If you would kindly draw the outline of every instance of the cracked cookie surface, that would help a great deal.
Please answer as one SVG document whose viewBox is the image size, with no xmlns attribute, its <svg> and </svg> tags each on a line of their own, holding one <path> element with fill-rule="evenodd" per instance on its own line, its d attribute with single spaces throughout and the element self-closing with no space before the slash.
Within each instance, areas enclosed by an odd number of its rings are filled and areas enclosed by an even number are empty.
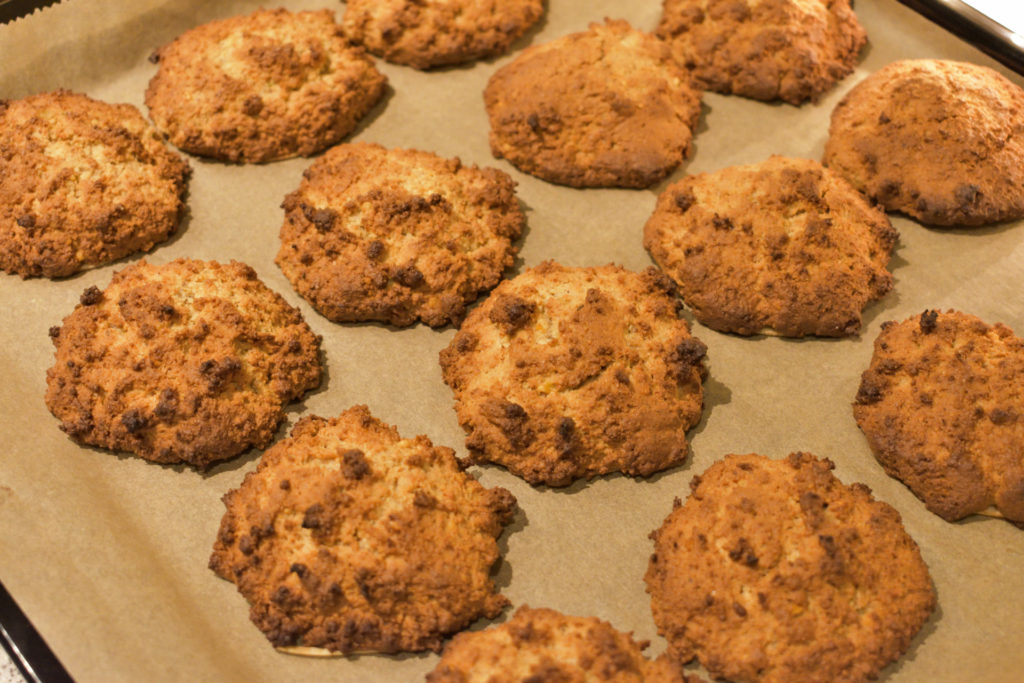
<svg viewBox="0 0 1024 683">
<path fill-rule="evenodd" d="M 116 273 L 107 289 L 87 288 L 74 311 L 49 332 L 56 348 L 55 364 L 47 372 L 46 406 L 61 422 L 61 430 L 82 443 L 131 452 L 147 460 L 166 464 L 183 463 L 201 468 L 270 442 L 284 415 L 283 407 L 320 384 L 319 339 L 302 320 L 300 313 L 264 285 L 249 266 L 236 262 L 226 264 L 180 259 L 164 265 L 152 265 L 144 261 Z"/>
<path fill-rule="evenodd" d="M 859 191 L 881 204 L 887 211 L 898 211 L 928 224 L 942 226 L 974 226 L 1024 217 L 1024 90 L 992 69 L 967 63 L 941 60 L 905 60 L 889 64 L 864 79 L 848 93 L 833 110 L 824 157 L 825 164 L 844 177 Z"/>
<path fill-rule="evenodd" d="M 831 472 L 832 462 L 796 452 L 782 461 L 755 455 L 728 455 L 691 481 L 691 496 L 683 503 L 677 498 L 672 512 L 652 535 L 654 550 L 645 579 L 657 628 L 669 643 L 669 653 L 683 663 L 696 656 L 714 678 L 754 682 L 864 681 L 875 678 L 881 669 L 904 653 L 936 605 L 935 591 L 917 545 L 905 531 L 898 511 L 874 499 L 864 484 L 843 485 Z"/>
<path fill-rule="evenodd" d="M 459 422 L 467 433 L 466 445 L 473 462 L 496 462 L 532 484 L 564 486 L 575 480 L 618 471 L 633 476 L 644 476 L 683 463 L 689 451 L 685 433 L 699 421 L 702 409 L 705 345 L 690 335 L 686 322 L 678 317 L 674 288 L 669 278 L 652 267 L 638 274 L 615 266 L 571 268 L 548 261 L 500 284 L 481 305 L 474 308 L 448 347 L 439 356 L 445 381 L 453 391 Z"/>
<path fill-rule="evenodd" d="M 281 229 L 281 245 L 276 262 L 299 293 L 327 318 L 336 322 L 377 320 L 404 327 L 420 320 L 434 327 L 461 322 L 467 305 L 498 282 L 506 268 L 512 266 L 525 219 L 514 192 L 515 183 L 501 170 L 464 165 L 457 159 L 444 159 L 429 152 L 384 148 L 376 144 L 343 144 L 331 149 L 305 172 L 299 188 L 284 200 L 285 221 Z"/>
<path fill-rule="evenodd" d="M 349 45 L 329 10 L 293 13 L 279 8 L 218 20 L 191 29 L 152 55 L 159 68 L 147 87 L 145 99 L 154 123 L 177 147 L 190 153 L 231 162 L 260 163 L 295 156 L 308 156 L 324 150 L 351 133 L 384 93 L 386 78 L 378 72 L 363 50 Z"/>
<path fill-rule="evenodd" d="M 860 328 L 862 310 L 870 302 L 882 298 L 892 287 L 892 277 L 886 267 L 898 236 L 883 211 L 872 206 L 843 179 L 814 161 L 773 156 L 765 162 L 689 176 L 665 189 L 644 229 L 644 245 L 661 268 L 678 283 L 681 295 L 700 322 L 716 330 L 747 335 L 773 331 L 786 337 L 854 335 Z"/>
<path fill-rule="evenodd" d="M 365 47 L 372 53 L 394 63 L 409 65 L 419 69 L 458 64 L 473 60 L 502 54 L 544 15 L 543 0 L 348 0 L 341 24 L 347 36 Z"/>
<path fill-rule="evenodd" d="M 688 73 L 672 61 L 664 44 L 655 37 L 636 30 L 623 20 L 610 20 L 603 24 L 591 24 L 588 31 L 567 35 L 548 43 L 529 47 L 491 77 L 483 94 L 490 123 L 490 146 L 495 156 L 505 158 L 521 170 L 551 182 L 577 187 L 648 187 L 665 177 L 689 155 L 693 135 L 700 113 L 700 94 L 691 87 Z"/>
<path fill-rule="evenodd" d="M 167 147 L 159 133 L 132 104 L 109 104 L 80 94 L 60 90 L 15 100 L 0 100 L 0 269 L 23 276 L 61 277 L 141 251 L 146 251 L 173 235 L 185 210 L 184 201 L 189 170 L 188 164 Z"/>
<path fill-rule="evenodd" d="M 931 310 L 898 323 L 887 322 L 876 340 L 870 367 L 864 372 L 852 411 L 876 458 L 888 474 L 904 482 L 929 510 L 951 522 L 994 506 L 1002 516 L 1019 524 L 1024 523 L 1024 394 L 1020 391 L 1024 377 L 1024 342 L 1003 324 L 988 325 L 974 316 L 951 310 L 944 313 Z"/>
<path fill-rule="evenodd" d="M 630 634 L 619 631 L 607 622 L 594 617 L 567 616 L 551 609 L 523 606 L 518 609 L 509 622 L 480 631 L 460 633 L 447 645 L 435 669 L 427 675 L 426 683 L 510 683 L 526 681 L 575 681 L 629 683 L 699 683 L 697 676 L 687 676 L 676 662 L 664 656 L 652 661 L 644 657 L 643 651 L 649 643 L 635 641 Z"/>
<path fill-rule="evenodd" d="M 221 577 L 233 582 L 250 604 L 250 618 L 276 647 L 320 648 L 339 653 L 440 650 L 442 638 L 482 617 L 495 618 L 509 602 L 497 592 L 489 573 L 500 555 L 496 539 L 516 513 L 515 497 L 502 488 L 487 489 L 463 472 L 451 449 L 434 446 L 426 436 L 403 440 L 395 428 L 375 419 L 365 406 L 356 406 L 329 420 L 311 415 L 298 421 L 290 436 L 266 451 L 254 472 L 223 498 L 226 507 L 209 565 Z"/>
<path fill-rule="evenodd" d="M 850 6 L 850 0 L 664 0 L 662 17 L 655 34 L 667 42 L 677 63 L 691 70 L 699 87 L 726 94 L 735 94 L 759 100 L 780 100 L 796 105 L 815 99 L 853 71 L 860 51 L 866 42 L 866 35 Z"/>
</svg>

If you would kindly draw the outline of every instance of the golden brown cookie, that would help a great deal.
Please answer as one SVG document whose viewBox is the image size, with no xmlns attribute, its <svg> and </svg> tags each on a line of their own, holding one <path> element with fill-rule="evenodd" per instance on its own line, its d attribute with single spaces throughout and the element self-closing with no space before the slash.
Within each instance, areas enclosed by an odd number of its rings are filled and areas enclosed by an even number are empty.
<svg viewBox="0 0 1024 683">
<path fill-rule="evenodd" d="M 813 161 L 774 156 L 759 164 L 731 167 L 686 178 L 666 188 L 644 230 L 644 244 L 660 267 L 678 283 L 682 296 L 700 322 L 716 330 L 748 335 L 772 330 L 786 337 L 854 335 L 860 328 L 862 309 L 870 302 L 881 298 L 892 287 L 892 278 L 886 267 L 898 236 L 882 210 L 872 207 L 845 180 Z"/>
<path fill-rule="evenodd" d="M 656 546 L 645 578 L 658 631 L 669 641 L 669 652 L 683 662 L 696 656 L 713 677 L 770 683 L 864 681 L 875 678 L 882 668 L 903 654 L 936 605 L 934 587 L 916 544 L 905 531 L 898 511 L 874 499 L 864 484 L 844 485 L 831 473 L 832 462 L 796 452 L 783 461 L 756 455 L 728 455 L 691 482 L 692 493 L 684 504 L 677 499 L 674 510 L 652 535 Z"/>
<path fill-rule="evenodd" d="M 0 269 L 23 276 L 63 277 L 88 267 L 107 263 L 136 252 L 147 251 L 176 231 L 183 212 L 189 165 L 166 146 L 160 135 L 131 104 L 110 104 L 63 90 L 8 101 L 0 100 Z"/>
<path fill-rule="evenodd" d="M 494 156 L 506 158 L 521 170 L 551 182 L 578 187 L 647 187 L 664 178 L 689 155 L 693 132 L 700 114 L 700 94 L 691 88 L 688 73 L 672 62 L 666 46 L 654 37 L 636 30 L 623 20 L 610 20 L 603 24 L 593 23 L 586 32 L 570 34 L 546 44 L 529 47 L 490 78 L 484 96 L 490 123 L 490 144 Z"/>
<path fill-rule="evenodd" d="M 903 212 L 927 224 L 943 226 L 974 226 L 1024 217 L 1024 90 L 992 69 L 968 63 L 937 60 L 908 60 L 890 63 L 855 86 L 834 109 L 824 157 L 826 165 L 845 177 L 853 186 L 889 211 Z"/>
<path fill-rule="evenodd" d="M 976 317 L 955 311 L 940 312 L 928 310 L 901 323 L 887 322 L 876 340 L 870 367 L 864 372 L 853 408 L 855 419 L 867 438 L 873 453 L 888 474 L 903 481 L 932 511 L 950 522 L 995 507 L 1004 518 L 1024 524 L 1024 395 L 1020 392 L 1024 377 L 1024 342 L 1003 324 L 988 325 Z"/>
<path fill-rule="evenodd" d="M 251 605 L 250 618 L 276 647 L 311 646 L 341 653 L 440 650 L 442 637 L 464 628 L 479 617 L 495 618 L 509 602 L 497 592 L 488 572 L 500 556 L 496 539 L 515 515 L 515 498 L 503 488 L 486 489 L 463 472 L 451 449 L 433 446 L 426 436 L 403 440 L 395 428 L 376 420 L 365 406 L 354 406 L 336 418 L 305 417 L 297 423 L 290 437 L 272 446 L 240 486 L 223 497 L 226 508 L 209 565 L 219 576 L 234 582 Z"/>
<path fill-rule="evenodd" d="M 459 422 L 467 433 L 466 445 L 472 462 L 496 462 L 531 483 L 564 486 L 576 479 L 619 471 L 632 476 L 644 476 L 683 463 L 689 450 L 685 434 L 701 417 L 705 345 L 689 334 L 687 323 L 678 317 L 672 281 L 652 267 L 639 274 L 614 266 L 573 269 L 549 261 L 499 285 L 468 317 L 448 347 L 439 354 L 445 381 L 453 390 Z"/>
<path fill-rule="evenodd" d="M 539 20 L 544 11 L 543 0 L 348 0 L 341 24 L 347 36 L 365 47 L 372 53 L 394 63 L 409 65 L 419 69 L 456 64 L 501 54 Z"/>
<path fill-rule="evenodd" d="M 189 153 L 234 162 L 260 163 L 299 155 L 310 156 L 334 144 L 352 132 L 383 94 L 386 80 L 360 48 L 350 46 L 329 10 L 293 13 L 278 8 L 215 21 L 191 29 L 154 53 L 151 59 L 160 65 L 145 94 L 154 124 L 168 135 L 172 143 Z"/>
<path fill-rule="evenodd" d="M 663 14 L 655 34 L 668 43 L 677 62 L 692 70 L 696 82 L 700 88 L 762 100 L 782 100 L 795 105 L 817 98 L 854 70 L 860 51 L 866 42 L 866 35 L 851 8 L 851 0 L 663 0 Z"/>
<path fill-rule="evenodd" d="M 525 219 L 514 192 L 515 183 L 503 171 L 462 165 L 458 159 L 444 159 L 424 151 L 383 148 L 377 144 L 340 144 L 315 162 L 305 173 L 299 188 L 284 200 L 285 217 L 277 263 L 299 293 L 326 317 L 336 322 L 375 320 L 406 327 L 419 319 L 434 327 L 462 321 L 466 306 L 497 283 L 505 269 L 512 265 L 517 248 L 511 243 L 521 235 Z"/>
<path fill-rule="evenodd" d="M 572 617 L 547 608 L 534 609 L 524 606 L 518 609 L 509 622 L 480 631 L 460 633 L 447 645 L 437 666 L 426 678 L 427 683 L 538 683 L 551 682 L 680 683 L 699 683 L 697 677 L 687 677 L 678 662 L 665 657 L 650 661 L 642 655 L 648 643 L 635 641 L 630 634 L 619 631 L 606 622 L 594 617 Z"/>
<path fill-rule="evenodd" d="M 299 312 L 260 282 L 252 268 L 237 262 L 226 264 L 180 259 L 164 265 L 152 265 L 144 261 L 116 273 L 105 291 L 94 286 L 85 290 L 77 308 L 49 333 L 56 347 L 56 363 L 47 372 L 46 406 L 61 422 L 61 429 L 81 443 L 131 452 L 147 460 L 163 463 L 184 463 L 201 468 L 270 442 L 284 416 L 282 407 L 320 384 L 319 339 L 303 321 Z"/>
</svg>

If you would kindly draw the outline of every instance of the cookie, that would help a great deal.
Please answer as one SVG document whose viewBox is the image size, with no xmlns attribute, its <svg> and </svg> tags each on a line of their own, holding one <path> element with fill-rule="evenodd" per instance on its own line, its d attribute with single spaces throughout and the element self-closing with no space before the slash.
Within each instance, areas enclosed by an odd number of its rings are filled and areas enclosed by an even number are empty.
<svg viewBox="0 0 1024 683">
<path fill-rule="evenodd" d="M 403 440 L 395 428 L 376 420 L 365 406 L 355 406 L 332 420 L 307 416 L 298 422 L 289 437 L 271 447 L 241 485 L 223 498 L 226 507 L 209 565 L 220 576 L 233 582 L 251 605 L 250 618 L 276 647 L 319 648 L 338 653 L 440 650 L 442 636 L 464 628 L 479 617 L 495 618 L 508 603 L 497 591 L 488 573 L 500 556 L 496 539 L 515 515 L 515 498 L 503 488 L 486 489 L 463 472 L 451 449 L 433 446 L 426 436 Z"/>
<path fill-rule="evenodd" d="M 850 6 L 851 0 L 737 0 L 730 2 L 710 2 L 706 0 L 664 0 L 662 16 L 655 34 L 667 42 L 676 61 L 691 70 L 698 87 L 726 94 L 735 94 L 759 100 L 781 100 L 795 105 L 814 100 L 852 72 L 867 37 Z"/>
<path fill-rule="evenodd" d="M 651 534 L 655 547 L 645 578 L 656 625 L 669 644 L 669 653 L 683 663 L 696 656 L 713 677 L 766 683 L 870 680 L 905 651 L 936 605 L 934 587 L 916 544 L 905 531 L 898 511 L 874 498 L 863 484 L 843 485 L 831 472 L 832 462 L 796 452 L 783 461 L 756 455 L 728 455 L 691 482 L 692 493 L 685 503 L 678 501 L 660 528 Z"/>
<path fill-rule="evenodd" d="M 898 236 L 883 211 L 871 206 L 842 178 L 813 161 L 774 156 L 764 162 L 691 176 L 669 186 L 658 198 L 657 205 L 644 230 L 644 244 L 658 265 L 678 283 L 682 296 L 701 323 L 719 331 L 750 335 L 771 330 L 789 338 L 810 335 L 835 337 L 855 334 L 861 326 L 861 312 L 869 302 L 882 298 L 893 284 L 886 266 Z"/>
<path fill-rule="evenodd" d="M 683 463 L 688 453 L 685 433 L 699 421 L 702 408 L 705 344 L 690 336 L 686 322 L 678 317 L 672 281 L 652 267 L 639 274 L 614 266 L 569 268 L 550 261 L 501 283 L 468 317 L 440 358 L 444 380 L 453 391 L 458 419 L 467 434 L 466 445 L 472 462 L 495 462 L 534 485 L 565 486 L 575 480 L 618 471 L 638 478 Z"/>
<path fill-rule="evenodd" d="M 503 53 L 541 18 L 544 10 L 542 0 L 348 0 L 341 24 L 347 36 L 373 53 L 388 61 L 421 69 L 458 64 Z"/>
<path fill-rule="evenodd" d="M 1024 217 L 1024 90 L 992 69 L 967 63 L 937 60 L 910 60 L 894 62 L 867 77 L 851 90 L 833 110 L 824 158 L 825 164 L 846 178 L 853 186 L 889 211 L 905 213 L 927 224 L 942 226 L 974 226 Z"/>
<path fill-rule="evenodd" d="M 514 192 L 515 183 L 503 171 L 462 165 L 458 159 L 444 159 L 428 152 L 386 148 L 363 143 L 338 145 L 308 168 L 298 189 L 284 199 L 285 221 L 281 229 L 281 246 L 276 261 L 298 292 L 332 321 L 382 321 L 405 327 L 420 319 L 433 327 L 460 322 L 466 307 L 483 292 L 493 287 L 512 263 L 517 249 L 512 243 L 521 235 L 525 220 Z"/>
<path fill-rule="evenodd" d="M 490 126 L 490 145 L 495 157 L 505 158 L 522 171 L 551 182 L 577 187 L 647 187 L 664 178 L 690 154 L 692 136 L 700 113 L 700 94 L 691 87 L 688 74 L 672 62 L 666 46 L 653 36 L 635 30 L 623 20 L 591 24 L 587 32 L 570 34 L 546 44 L 528 47 L 515 60 L 498 70 L 488 82 L 484 95 Z"/>
<path fill-rule="evenodd" d="M 577 681 L 629 683 L 698 683 L 699 678 L 687 676 L 676 662 L 664 657 L 651 661 L 642 656 L 648 642 L 636 642 L 630 634 L 619 631 L 606 622 L 596 618 L 567 616 L 551 609 L 532 609 L 524 605 L 518 609 L 509 622 L 480 631 L 460 633 L 447 645 L 435 669 L 426 676 L 427 683 L 513 683 L 531 681 Z"/>
<path fill-rule="evenodd" d="M 876 458 L 888 474 L 904 482 L 929 510 L 951 522 L 995 507 L 997 515 L 1024 524 L 1024 400 L 1019 389 L 1024 379 L 1024 342 L 1003 324 L 988 325 L 976 317 L 952 310 L 942 313 L 930 310 L 899 323 L 887 322 L 876 340 L 870 367 L 864 372 L 852 411 Z"/>
<path fill-rule="evenodd" d="M 0 101 L 0 270 L 23 276 L 62 277 L 142 251 L 146 252 L 175 233 L 183 212 L 189 166 L 183 159 L 166 147 L 160 134 L 130 104 L 110 104 L 62 89 L 17 100 Z"/>
<path fill-rule="evenodd" d="M 319 152 L 347 137 L 381 97 L 387 82 L 361 48 L 350 46 L 329 10 L 293 13 L 278 8 L 215 21 L 191 29 L 157 51 L 150 59 L 160 65 L 144 96 L 154 122 L 177 147 L 193 154 L 232 162 L 259 163 L 295 156 L 308 156 Z"/>
<path fill-rule="evenodd" d="M 49 332 L 57 351 L 54 365 L 47 372 L 46 406 L 61 422 L 61 429 L 80 443 L 131 452 L 147 460 L 166 464 L 183 463 L 202 469 L 251 448 L 267 446 L 284 416 L 283 407 L 320 384 L 319 339 L 303 321 L 299 312 L 260 282 L 252 268 L 237 262 L 226 264 L 180 259 L 161 266 L 142 262 L 116 273 L 107 289 L 88 287 L 73 312 Z"/>
</svg>

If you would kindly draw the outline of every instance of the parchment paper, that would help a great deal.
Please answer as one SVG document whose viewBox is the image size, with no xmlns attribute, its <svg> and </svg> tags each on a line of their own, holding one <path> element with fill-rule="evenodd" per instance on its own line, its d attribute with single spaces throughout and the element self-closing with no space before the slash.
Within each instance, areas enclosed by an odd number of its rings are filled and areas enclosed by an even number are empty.
<svg viewBox="0 0 1024 683">
<path fill-rule="evenodd" d="M 496 578 L 513 605 L 550 606 L 571 614 L 598 616 L 650 643 L 652 656 L 666 647 L 653 624 L 642 578 L 652 547 L 648 535 L 669 513 L 674 496 L 686 497 L 690 479 L 728 452 L 756 452 L 779 458 L 798 449 L 833 459 L 843 482 L 862 481 L 901 512 L 932 573 L 940 605 L 903 658 L 882 673 L 885 681 L 1018 681 L 1024 670 L 1024 532 L 1001 520 L 974 518 L 952 525 L 931 514 L 903 485 L 882 473 L 849 409 L 881 323 L 933 308 L 957 308 L 1023 332 L 1024 224 L 966 230 L 936 230 L 893 216 L 902 237 L 894 258 L 895 290 L 869 310 L 859 339 L 794 341 L 767 337 L 740 338 L 693 326 L 710 351 L 704 420 L 691 432 L 693 457 L 686 465 L 643 482 L 613 475 L 560 490 L 531 487 L 498 467 L 472 468 L 487 486 L 502 485 L 517 495 L 523 512 L 501 541 L 505 554 Z M 418 680 L 437 663 L 434 653 L 311 660 L 276 653 L 248 619 L 248 606 L 233 586 L 206 568 L 223 507 L 219 497 L 239 484 L 261 454 L 255 451 L 204 474 L 77 445 L 65 436 L 43 404 L 45 372 L 54 358 L 46 330 L 71 312 L 83 288 L 105 284 L 135 257 L 60 281 L 0 276 L 0 412 L 5 443 L 0 459 L 0 577 L 77 681 L 368 681 Z M 857 71 L 820 101 L 799 108 L 707 93 L 693 157 L 664 184 L 649 190 L 576 190 L 543 183 L 490 156 L 482 92 L 489 75 L 512 57 L 429 73 L 381 63 L 392 90 L 353 138 L 394 146 L 414 147 L 509 171 L 529 214 L 518 270 L 552 257 L 572 266 L 615 262 L 637 270 L 652 263 L 641 245 L 641 231 L 661 188 L 686 174 L 762 160 L 773 153 L 821 159 L 831 108 L 863 76 L 898 58 L 946 57 L 997 66 L 992 60 L 892 0 L 858 0 L 856 10 L 871 38 Z M 436 359 L 454 330 L 333 324 L 315 313 L 291 288 L 273 262 L 283 215 L 279 205 L 311 160 L 297 159 L 261 166 L 234 166 L 193 159 L 188 218 L 177 237 L 148 256 L 155 263 L 182 257 L 245 261 L 301 311 L 323 341 L 328 370 L 323 387 L 289 412 L 289 423 L 304 414 L 332 415 L 361 402 L 408 437 L 422 433 L 464 455 L 463 437 Z M 145 59 L 154 49 L 201 22 L 254 10 L 259 3 L 188 0 L 66 0 L 60 5 L 0 29 L 0 98 L 14 98 L 62 87 L 143 107 L 143 91 L 156 68 Z M 550 0 L 546 21 L 515 46 L 544 42 L 608 16 L 626 18 L 638 28 L 653 30 L 660 14 L 659 0 Z M 342 3 L 294 1 L 287 7 L 343 10 Z"/>
</svg>

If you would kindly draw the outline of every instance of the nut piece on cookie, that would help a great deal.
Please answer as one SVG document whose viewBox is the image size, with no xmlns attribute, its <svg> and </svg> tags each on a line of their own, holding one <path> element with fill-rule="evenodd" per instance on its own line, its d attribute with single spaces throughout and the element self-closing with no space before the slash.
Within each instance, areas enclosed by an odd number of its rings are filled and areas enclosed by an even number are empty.
<svg viewBox="0 0 1024 683">
<path fill-rule="evenodd" d="M 440 650 L 443 636 L 463 629 L 479 617 L 495 618 L 509 602 L 497 592 L 489 574 L 500 554 L 496 539 L 515 516 L 516 499 L 503 488 L 487 489 L 463 472 L 451 449 L 433 446 L 426 436 L 403 440 L 395 428 L 375 419 L 365 406 L 355 406 L 332 420 L 307 416 L 298 422 L 289 437 L 271 447 L 239 487 L 224 496 L 225 510 L 209 565 L 220 576 L 233 582 L 251 605 L 250 618 L 275 646 L 283 648 L 318 648 L 338 653 Z"/>
<path fill-rule="evenodd" d="M 814 100 L 852 72 L 867 37 L 851 8 L 851 0 L 732 0 L 728 2 L 703 0 L 664 0 L 662 17 L 655 34 L 667 42 L 676 61 L 691 70 L 698 87 L 726 94 L 735 94 L 759 100 L 781 100 L 795 105 Z"/>
<path fill-rule="evenodd" d="M 483 95 L 490 122 L 490 146 L 495 156 L 505 158 L 521 170 L 547 181 L 577 187 L 647 187 L 664 178 L 689 155 L 694 129 L 700 114 L 700 94 L 691 87 L 689 74 L 673 62 L 665 45 L 655 37 L 636 30 L 623 20 L 608 20 L 605 24 L 592 23 L 588 31 L 571 34 L 542 45 L 531 46 L 492 76 Z"/>
<path fill-rule="evenodd" d="M 1003 324 L 988 325 L 976 317 L 955 311 L 940 312 L 929 310 L 901 322 L 886 322 L 877 338 L 870 366 L 863 374 L 853 408 L 855 419 L 867 438 L 874 455 L 888 474 L 904 482 L 929 510 L 951 522 L 979 512 L 990 513 L 993 505 L 999 515 L 1019 524 L 1024 522 L 1024 397 L 1019 389 L 1024 381 L 1024 341 Z"/>
<path fill-rule="evenodd" d="M 859 191 L 881 204 L 888 211 L 898 211 L 928 224 L 940 226 L 975 226 L 1024 217 L 1024 90 L 992 69 L 967 63 L 937 60 L 908 60 L 891 63 L 863 80 L 848 93 L 833 110 L 824 157 L 825 164 L 844 177 Z"/>
<path fill-rule="evenodd" d="M 813 161 L 774 156 L 759 164 L 731 167 L 686 178 L 669 186 L 659 197 L 655 211 L 645 226 L 644 244 L 660 267 L 678 283 L 681 295 L 701 323 L 719 331 L 750 335 L 770 331 L 789 337 L 812 335 L 833 337 L 857 334 L 864 306 L 888 293 L 893 279 L 886 267 L 898 236 L 883 211 L 872 206 L 839 176 Z"/>
<path fill-rule="evenodd" d="M 226 264 L 180 259 L 162 266 L 142 262 L 116 273 L 107 289 L 86 288 L 76 309 L 49 333 L 56 347 L 56 363 L 47 372 L 46 406 L 61 422 L 60 428 L 78 442 L 134 453 L 147 460 L 167 464 L 184 463 L 202 469 L 251 448 L 267 446 L 284 416 L 282 407 L 320 384 L 319 339 L 302 320 L 300 313 L 262 283 L 249 266 L 236 262 Z"/>
<path fill-rule="evenodd" d="M 651 534 L 655 547 L 645 579 L 657 628 L 669 642 L 669 654 L 684 663 L 696 656 L 713 677 L 745 682 L 782 683 L 870 680 L 904 652 L 936 606 L 936 595 L 916 542 L 905 531 L 899 513 L 887 504 L 874 500 L 864 484 L 843 485 L 831 472 L 832 462 L 796 452 L 783 461 L 756 455 L 728 455 L 691 482 L 692 493 L 684 504 L 680 500 L 660 528 Z"/>
<path fill-rule="evenodd" d="M 543 0 L 348 0 L 341 24 L 347 36 L 374 54 L 388 61 L 421 69 L 457 64 L 501 54 L 539 20 L 544 11 Z"/>
<path fill-rule="evenodd" d="M 277 262 L 296 290 L 327 318 L 336 322 L 377 320 L 404 327 L 420 320 L 435 327 L 462 321 L 466 306 L 499 281 L 504 270 L 512 265 L 517 248 L 512 244 L 521 235 L 525 219 L 514 192 L 515 183 L 501 170 L 462 165 L 458 159 L 444 159 L 428 152 L 385 148 L 378 145 L 361 143 L 335 146 L 306 171 L 299 188 L 284 200 L 285 216 Z"/>
<path fill-rule="evenodd" d="M 178 148 L 193 154 L 231 162 L 260 163 L 296 156 L 308 156 L 324 150 L 347 136 L 382 96 L 387 81 L 361 49 L 350 45 L 329 10 L 293 13 L 279 8 L 215 21 L 191 29 L 152 55 L 159 67 L 144 96 L 154 122 Z"/>
<path fill-rule="evenodd" d="M 665 656 L 650 661 L 642 655 L 648 643 L 635 641 L 630 634 L 619 631 L 599 618 L 567 616 L 551 609 L 522 606 L 517 610 L 509 622 L 480 631 L 460 633 L 447 645 L 437 666 L 426 678 L 427 683 L 511 683 L 527 681 L 576 681 L 630 683 L 698 683 L 698 677 L 687 676 L 677 662 Z"/>
<path fill-rule="evenodd" d="M 685 433 L 701 419 L 705 345 L 689 334 L 687 323 L 679 318 L 671 280 L 652 267 L 639 274 L 614 266 L 571 268 L 548 261 L 500 284 L 468 317 L 440 358 L 444 379 L 453 391 L 459 422 L 467 433 L 466 445 L 472 462 L 496 462 L 532 484 L 564 486 L 575 480 L 615 472 L 641 477 L 683 463 L 689 451 Z"/>
<path fill-rule="evenodd" d="M 186 162 L 167 147 L 159 133 L 132 104 L 111 104 L 63 90 L 18 99 L 0 102 L 0 269 L 23 276 L 62 277 L 142 251 L 147 251 L 174 234 L 184 210 L 184 198 L 190 169 Z"/>
</svg>

